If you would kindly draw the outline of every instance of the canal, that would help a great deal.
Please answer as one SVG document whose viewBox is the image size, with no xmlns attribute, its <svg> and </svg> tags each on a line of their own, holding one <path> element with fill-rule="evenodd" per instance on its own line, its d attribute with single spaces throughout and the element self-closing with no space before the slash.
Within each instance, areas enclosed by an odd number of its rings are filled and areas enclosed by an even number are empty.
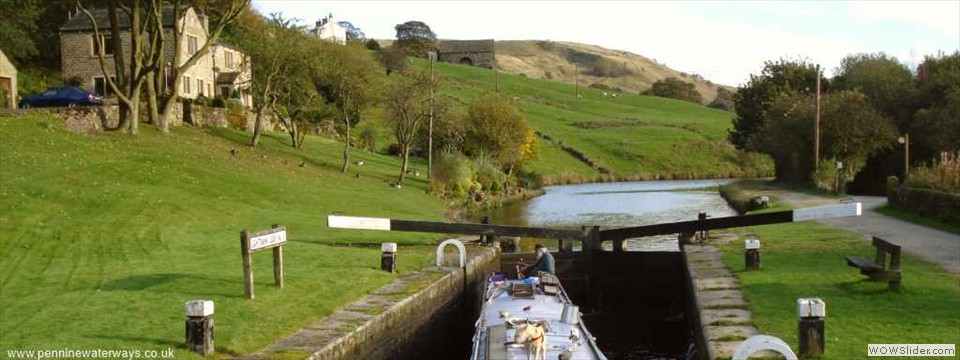
<svg viewBox="0 0 960 360">
<path fill-rule="evenodd" d="M 558 257 L 557 271 L 573 301 L 579 304 L 584 313 L 584 320 L 606 356 L 611 360 L 666 359 L 687 359 L 696 351 L 691 317 L 696 316 L 691 307 L 689 291 L 676 235 L 626 239 L 625 244 L 626 253 L 619 256 L 600 255 L 600 261 L 586 267 L 576 261 Z M 492 223 L 524 226 L 574 228 L 586 225 L 597 225 L 603 228 L 625 227 L 696 219 L 699 212 L 706 212 L 711 218 L 737 215 L 715 189 L 730 180 L 692 180 L 688 181 L 656 181 L 585 184 L 547 187 L 544 195 L 522 202 L 513 203 L 489 213 Z M 528 252 L 538 241 L 555 248 L 556 242 L 533 239 L 520 239 L 521 248 Z M 512 257 L 504 254 L 504 264 Z M 604 249 L 611 250 L 611 244 L 604 244 Z M 511 263 L 504 265 L 505 270 L 513 267 Z"/>
</svg>

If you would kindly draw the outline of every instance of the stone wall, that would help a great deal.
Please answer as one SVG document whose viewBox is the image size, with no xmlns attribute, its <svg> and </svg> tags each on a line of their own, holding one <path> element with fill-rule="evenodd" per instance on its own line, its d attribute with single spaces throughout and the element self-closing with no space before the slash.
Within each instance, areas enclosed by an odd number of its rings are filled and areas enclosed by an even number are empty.
<svg viewBox="0 0 960 360">
<path fill-rule="evenodd" d="M 495 249 L 486 247 L 468 247 L 468 262 L 465 268 L 434 268 L 402 275 L 393 283 L 313 324 L 255 354 L 245 357 L 249 359 L 269 359 L 288 354 L 295 354 L 313 360 L 386 359 L 464 358 L 464 354 L 454 355 L 451 351 L 469 348 L 470 335 L 481 303 L 480 299 L 486 284 L 486 276 L 499 268 L 499 254 Z M 403 294 L 405 288 L 417 286 L 424 281 L 431 281 L 429 285 L 411 295 L 395 299 L 396 295 Z M 442 274 L 437 280 L 429 280 L 438 273 Z M 401 247 L 399 261 L 403 261 L 403 251 Z"/>
<path fill-rule="evenodd" d="M 888 201 L 892 206 L 949 223 L 960 224 L 960 194 L 953 194 L 933 190 L 901 186 L 894 189 L 888 193 Z"/>
</svg>

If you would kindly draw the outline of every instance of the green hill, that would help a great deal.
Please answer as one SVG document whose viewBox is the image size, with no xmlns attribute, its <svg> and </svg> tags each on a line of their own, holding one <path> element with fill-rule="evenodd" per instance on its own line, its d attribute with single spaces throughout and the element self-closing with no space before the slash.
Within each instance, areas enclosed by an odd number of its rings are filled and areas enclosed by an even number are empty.
<svg viewBox="0 0 960 360">
<path fill-rule="evenodd" d="M 60 121 L 41 112 L 23 116 L 0 116 L 0 133 L 8 134 L 0 144 L 0 314 L 0 350 L 35 349 L 177 349 L 178 358 L 193 357 L 180 347 L 183 340 L 183 302 L 193 299 L 210 299 L 216 301 L 216 345 L 219 354 L 237 354 L 256 350 L 390 281 L 396 276 L 379 270 L 379 246 L 365 244 L 386 241 L 401 242 L 401 272 L 427 266 L 433 246 L 415 246 L 433 242 L 435 238 L 403 233 L 339 231 L 327 229 L 325 215 L 333 213 L 440 220 L 445 205 L 427 193 L 424 178 L 413 178 L 401 190 L 388 186 L 400 165 L 393 157 L 356 151 L 353 158 L 365 161 L 345 175 L 339 172 L 340 142 L 310 136 L 302 152 L 289 148 L 285 134 L 268 134 L 259 148 L 245 146 L 249 134 L 226 129 L 204 130 L 182 127 L 166 137 L 147 125 L 137 137 L 110 132 L 87 137 L 65 131 Z M 285 250 L 286 289 L 273 288 L 270 252 L 254 254 L 256 301 L 244 300 L 238 233 L 243 229 L 266 229 L 275 223 L 288 227 L 289 243 Z"/>
<path fill-rule="evenodd" d="M 748 177 L 772 174 L 772 163 L 763 157 L 741 153 L 726 141 L 727 130 L 731 127 L 732 113 L 682 101 L 657 97 L 608 92 L 590 88 L 580 88 L 581 99 L 574 85 L 555 81 L 531 79 L 521 75 L 499 74 L 487 69 L 452 64 L 438 63 L 434 69 L 446 79 L 444 93 L 465 104 L 482 94 L 495 91 L 499 80 L 501 94 L 515 98 L 525 112 L 533 128 L 548 138 L 541 138 L 540 158 L 530 164 L 527 168 L 544 176 L 547 183 L 625 179 Z M 572 154 L 581 154 L 597 166 L 588 166 Z M 416 66 L 425 66 L 424 62 L 418 61 Z"/>
</svg>

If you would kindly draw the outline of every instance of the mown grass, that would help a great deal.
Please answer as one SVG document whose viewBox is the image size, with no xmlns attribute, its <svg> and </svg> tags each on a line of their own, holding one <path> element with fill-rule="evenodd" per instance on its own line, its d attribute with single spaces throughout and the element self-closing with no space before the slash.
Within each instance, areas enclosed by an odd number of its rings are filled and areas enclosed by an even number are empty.
<svg viewBox="0 0 960 360">
<path fill-rule="evenodd" d="M 605 179 L 705 178 L 766 176 L 773 172 L 770 160 L 746 161 L 726 140 L 727 131 L 731 126 L 732 113 L 678 100 L 624 93 L 617 97 L 606 96 L 598 89 L 580 88 L 582 98 L 578 99 L 574 85 L 554 81 L 531 79 L 517 75 L 499 74 L 500 93 L 517 100 L 533 128 L 583 153 L 597 163 L 614 173 Z M 439 62 L 434 69 L 447 80 L 441 94 L 453 97 L 461 106 L 482 95 L 496 91 L 498 78 L 492 70 Z M 529 164 L 529 168 L 547 177 L 576 176 L 588 180 L 604 180 L 597 171 L 587 166 L 571 165 L 579 161 L 569 154 L 541 139 L 541 156 Z M 414 61 L 415 66 L 425 66 L 423 61 Z"/>
<path fill-rule="evenodd" d="M 955 311 L 960 305 L 960 281 L 937 266 L 909 255 L 903 257 L 903 283 L 901 291 L 889 291 L 885 282 L 870 282 L 855 269 L 847 266 L 843 257 L 850 256 L 872 257 L 875 250 L 861 235 L 820 224 L 807 222 L 752 227 L 735 230 L 741 234 L 752 233 L 762 241 L 761 271 L 744 272 L 743 246 L 741 240 L 721 246 L 724 262 L 740 279 L 742 291 L 749 302 L 755 324 L 761 332 L 779 337 L 796 349 L 798 345 L 796 299 L 804 297 L 820 297 L 827 303 L 825 359 L 843 359 L 866 358 L 866 346 L 870 343 L 960 343 L 960 312 Z M 774 199 L 777 210 L 789 207 Z"/>
<path fill-rule="evenodd" d="M 7 134 L 0 144 L 0 320 L 0 350 L 17 349 L 176 349 L 178 357 L 194 357 L 183 348 L 183 302 L 193 299 L 210 299 L 216 301 L 216 347 L 222 357 L 256 350 L 392 280 L 396 275 L 379 271 L 379 241 L 401 242 L 400 273 L 417 270 L 430 263 L 432 235 L 327 230 L 325 216 L 333 213 L 425 219 L 442 219 L 443 203 L 426 193 L 424 178 L 413 179 L 402 190 L 388 186 L 400 165 L 391 157 L 356 151 L 354 157 L 366 163 L 344 175 L 339 173 L 340 143 L 310 136 L 302 151 L 290 148 L 283 134 L 268 134 L 258 149 L 244 145 L 248 135 L 237 131 L 176 128 L 167 137 L 145 125 L 137 138 L 113 132 L 89 137 L 70 133 L 49 115 L 34 113 L 26 116 L 0 117 L 0 132 Z M 254 254 L 256 300 L 244 300 L 239 243 L 240 229 L 265 229 L 274 223 L 286 225 L 290 237 L 285 252 L 286 288 L 273 288 L 270 252 Z"/>
</svg>

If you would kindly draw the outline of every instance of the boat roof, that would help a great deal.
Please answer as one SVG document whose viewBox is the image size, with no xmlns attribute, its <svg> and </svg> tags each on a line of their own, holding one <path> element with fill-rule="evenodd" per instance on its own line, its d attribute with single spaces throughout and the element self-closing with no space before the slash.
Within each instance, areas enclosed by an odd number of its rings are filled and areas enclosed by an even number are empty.
<svg viewBox="0 0 960 360">
<path fill-rule="evenodd" d="M 574 359 L 606 359 L 598 349 L 591 335 L 583 323 L 578 310 L 569 299 L 561 287 L 556 291 L 544 292 L 544 286 L 534 284 L 532 296 L 525 294 L 515 296 L 513 287 L 528 285 L 529 281 L 511 279 L 489 282 L 483 306 L 474 339 L 473 360 L 528 360 L 528 351 L 526 346 L 513 344 L 515 332 L 514 324 L 529 322 L 546 323 L 546 359 L 557 359 L 562 352 L 569 351 Z M 573 321 L 569 315 L 564 321 L 564 306 L 575 313 Z M 554 281 L 559 285 L 558 280 L 553 276 Z"/>
</svg>

